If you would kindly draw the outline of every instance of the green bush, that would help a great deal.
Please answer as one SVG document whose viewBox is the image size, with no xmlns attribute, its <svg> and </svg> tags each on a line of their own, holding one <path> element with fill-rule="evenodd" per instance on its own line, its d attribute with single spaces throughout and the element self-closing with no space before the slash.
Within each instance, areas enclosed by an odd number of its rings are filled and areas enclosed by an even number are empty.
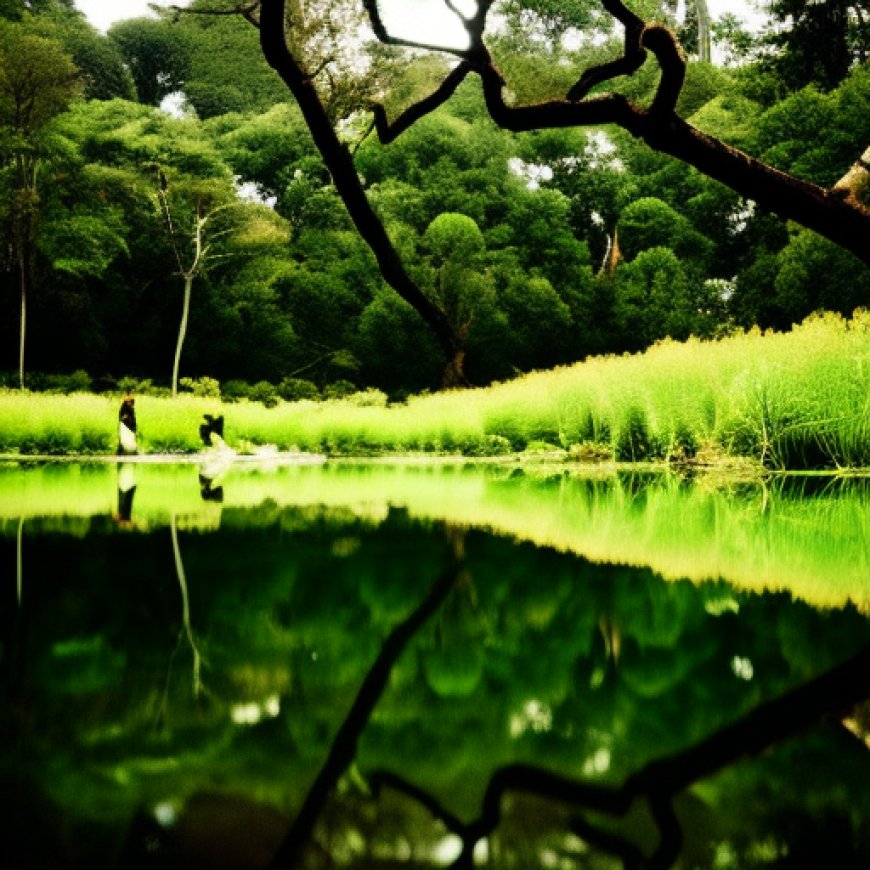
<svg viewBox="0 0 870 870">
<path fill-rule="evenodd" d="M 387 394 L 375 388 L 370 388 L 366 390 L 350 393 L 342 400 L 356 407 L 369 407 L 382 408 L 386 407 L 388 400 Z"/>
<path fill-rule="evenodd" d="M 325 386 L 323 393 L 325 399 L 340 399 L 348 397 L 357 391 L 356 385 L 347 380 L 341 379 Z"/>
<path fill-rule="evenodd" d="M 249 400 L 253 402 L 258 402 L 269 408 L 275 407 L 278 403 L 279 399 L 278 393 L 276 387 L 268 381 L 260 381 L 250 387 L 248 395 Z"/>
<path fill-rule="evenodd" d="M 698 447 L 698 443 L 694 434 L 685 422 L 679 421 L 676 426 L 670 447 L 669 456 L 672 460 L 680 460 L 691 459 L 696 455 Z"/>
<path fill-rule="evenodd" d="M 79 392 L 89 392 L 92 388 L 92 380 L 85 370 L 78 370 L 70 374 L 54 374 L 45 376 L 43 387 L 44 391 L 48 392 L 68 395 L 69 394 Z"/>
<path fill-rule="evenodd" d="M 219 399 L 221 396 L 221 388 L 218 380 L 208 377 L 204 377 L 197 379 L 186 377 L 182 377 L 178 383 L 182 391 L 189 392 L 198 397 Z"/>
<path fill-rule="evenodd" d="M 290 402 L 306 400 L 312 400 L 317 401 L 320 397 L 320 392 L 317 386 L 311 381 L 303 378 L 285 377 L 277 386 L 277 392 L 280 398 L 285 401 Z"/>
<path fill-rule="evenodd" d="M 222 385 L 221 392 L 222 399 L 229 402 L 235 402 L 247 399 L 250 397 L 251 386 L 247 382 L 237 379 L 232 379 L 227 381 Z"/>
<path fill-rule="evenodd" d="M 117 381 L 117 390 L 121 393 L 129 393 L 135 395 L 169 395 L 169 389 L 165 387 L 156 387 L 153 383 L 151 379 L 140 379 L 132 377 L 123 377 Z"/>
</svg>

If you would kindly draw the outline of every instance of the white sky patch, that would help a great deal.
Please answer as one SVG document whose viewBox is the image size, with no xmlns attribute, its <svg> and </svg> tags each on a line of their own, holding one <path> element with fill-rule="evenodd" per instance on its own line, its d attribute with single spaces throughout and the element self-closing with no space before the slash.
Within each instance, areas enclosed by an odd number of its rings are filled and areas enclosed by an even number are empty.
<svg viewBox="0 0 870 870">
<path fill-rule="evenodd" d="M 242 182 L 239 176 L 234 176 L 234 184 L 237 195 L 243 201 L 261 205 L 265 205 L 274 210 L 277 202 L 277 197 L 264 195 L 259 186 L 254 182 Z"/>
<path fill-rule="evenodd" d="M 535 190 L 540 187 L 540 183 L 552 180 L 553 176 L 553 171 L 550 166 L 539 164 L 530 164 L 517 157 L 513 157 L 508 160 L 508 168 L 515 175 L 526 180 L 526 185 L 528 189 Z"/>
<path fill-rule="evenodd" d="M 463 48 L 467 43 L 467 34 L 455 15 L 448 10 L 442 0 L 381 0 L 382 14 L 385 24 L 395 36 Z M 75 5 L 96 28 L 104 32 L 116 21 L 140 17 L 154 17 L 148 3 L 154 0 L 76 0 Z M 711 16 L 715 20 L 728 11 L 746 21 L 750 29 L 759 30 L 765 22 L 764 16 L 753 8 L 753 0 L 707 0 Z M 457 6 L 465 14 L 472 12 L 476 4 L 471 0 L 457 0 Z M 170 3 L 157 5 L 187 6 L 190 0 L 174 0 Z"/>
<path fill-rule="evenodd" d="M 161 111 L 175 118 L 182 118 L 187 117 L 189 113 L 186 107 L 184 93 L 177 91 L 167 95 L 161 102 L 159 107 Z"/>
</svg>

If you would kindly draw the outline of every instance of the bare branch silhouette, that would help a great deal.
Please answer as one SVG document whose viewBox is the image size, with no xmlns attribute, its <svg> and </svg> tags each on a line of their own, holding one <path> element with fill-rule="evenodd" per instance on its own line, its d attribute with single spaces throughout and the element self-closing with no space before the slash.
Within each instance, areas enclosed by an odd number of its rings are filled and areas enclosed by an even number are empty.
<svg viewBox="0 0 870 870">
<path fill-rule="evenodd" d="M 870 645 L 850 659 L 809 682 L 759 706 L 735 722 L 685 750 L 647 764 L 617 787 L 587 783 L 526 764 L 507 765 L 495 771 L 490 778 L 477 819 L 464 823 L 419 786 L 390 771 L 373 771 L 368 778 L 374 789 L 390 787 L 414 799 L 462 840 L 463 850 L 453 866 L 457 868 L 471 868 L 475 844 L 496 830 L 500 822 L 502 797 L 509 792 L 524 792 L 615 817 L 623 817 L 637 800 L 646 800 L 659 831 L 659 842 L 653 854 L 646 858 L 630 840 L 595 826 L 581 817 L 571 824 L 577 834 L 603 850 L 621 857 L 627 867 L 670 868 L 679 854 L 682 843 L 682 831 L 673 809 L 673 798 L 683 790 L 735 762 L 753 756 L 805 730 L 829 716 L 839 715 L 870 696 Z"/>
<path fill-rule="evenodd" d="M 358 740 L 366 726 L 388 682 L 392 668 L 410 641 L 425 623 L 438 609 L 454 585 L 462 569 L 458 538 L 462 533 L 447 526 L 448 548 L 448 564 L 426 597 L 416 609 L 387 636 L 332 744 L 329 752 L 296 817 L 290 830 L 270 863 L 271 868 L 293 867 L 298 857 L 308 841 L 327 800 L 341 776 L 354 760 Z"/>
</svg>

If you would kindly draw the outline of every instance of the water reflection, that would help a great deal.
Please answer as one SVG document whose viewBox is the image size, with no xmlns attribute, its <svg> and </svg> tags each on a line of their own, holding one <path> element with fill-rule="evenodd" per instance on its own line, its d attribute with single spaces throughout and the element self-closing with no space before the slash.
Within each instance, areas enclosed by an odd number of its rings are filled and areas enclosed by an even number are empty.
<svg viewBox="0 0 870 870">
<path fill-rule="evenodd" d="M 9 583 L 2 600 L 4 694 L 0 766 L 7 841 L 31 848 L 35 866 L 127 867 L 408 866 L 520 866 L 608 867 L 615 866 L 736 867 L 775 866 L 800 853 L 811 866 L 862 866 L 870 855 L 866 708 L 857 703 L 870 695 L 869 622 L 856 606 L 862 589 L 837 549 L 867 560 L 861 486 L 813 491 L 801 498 L 787 490 L 758 491 L 711 491 L 653 480 L 646 485 L 458 472 L 363 475 L 321 468 L 320 475 L 246 472 L 231 477 L 218 524 L 198 494 L 197 467 L 154 470 L 138 465 L 135 534 L 115 533 L 112 474 L 68 469 L 61 477 L 82 483 L 77 512 L 41 477 L 18 489 L 20 514 L 0 524 L 0 561 L 16 563 L 23 602 Z M 650 562 L 706 546 L 764 549 L 771 577 L 802 558 L 808 565 L 792 593 L 784 576 L 763 590 L 737 579 L 673 579 L 619 559 L 618 547 L 598 563 L 575 553 L 619 532 L 647 533 Z M 683 512 L 694 543 L 651 539 L 665 525 L 656 515 Z M 439 519 L 461 495 L 456 514 L 477 509 L 476 522 L 446 523 Z M 562 550 L 534 544 L 545 532 L 573 542 Z M 826 575 L 813 546 L 835 558 Z M 172 678 L 184 656 L 184 679 Z M 582 523 L 598 522 L 597 539 Z"/>
<path fill-rule="evenodd" d="M 178 538 L 177 517 L 173 514 L 171 518 L 170 529 L 175 571 L 181 595 L 182 613 L 182 626 L 172 660 L 185 640 L 192 654 L 192 689 L 193 697 L 198 699 L 202 694 L 203 690 L 202 677 L 202 656 L 195 640 L 191 623 L 189 591 Z M 165 708 L 171 674 L 171 666 L 167 678 L 167 690 L 164 694 L 164 701 L 160 715 L 160 721 L 165 720 Z"/>
<path fill-rule="evenodd" d="M 132 521 L 133 502 L 136 489 L 136 475 L 134 466 L 130 463 L 118 463 L 117 476 L 117 522 L 122 525 L 129 525 Z"/>
</svg>

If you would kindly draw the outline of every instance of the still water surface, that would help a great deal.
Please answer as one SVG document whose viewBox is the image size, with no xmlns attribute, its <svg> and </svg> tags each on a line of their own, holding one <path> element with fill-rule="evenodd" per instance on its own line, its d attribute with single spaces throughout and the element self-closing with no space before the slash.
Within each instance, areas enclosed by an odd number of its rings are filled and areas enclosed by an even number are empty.
<svg viewBox="0 0 870 870">
<path fill-rule="evenodd" d="M 3 681 L 0 828 L 5 848 L 22 850 L 28 868 L 430 867 L 443 866 L 614 868 L 866 867 L 870 861 L 870 620 L 870 484 L 808 478 L 724 485 L 660 475 L 587 477 L 507 466 L 328 464 L 314 467 L 235 467 L 209 486 L 191 465 L 10 464 L 0 468 L 0 555 Z"/>
</svg>

